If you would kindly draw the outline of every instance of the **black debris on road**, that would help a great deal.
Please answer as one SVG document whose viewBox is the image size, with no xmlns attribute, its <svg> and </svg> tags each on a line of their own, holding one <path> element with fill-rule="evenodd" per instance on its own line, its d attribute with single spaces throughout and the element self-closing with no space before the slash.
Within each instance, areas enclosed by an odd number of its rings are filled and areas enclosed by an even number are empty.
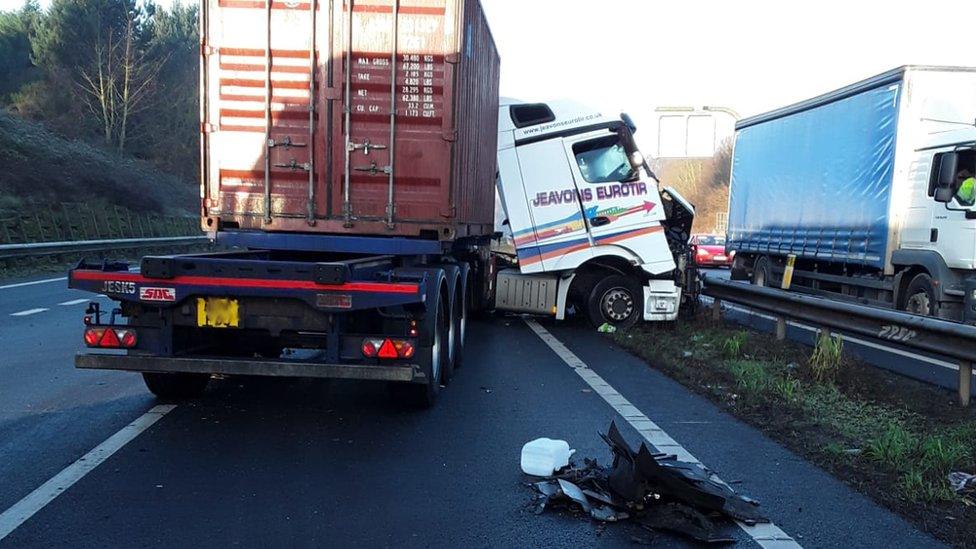
<svg viewBox="0 0 976 549">
<path fill-rule="evenodd" d="M 546 480 L 528 484 L 537 492 L 535 511 L 538 515 L 551 507 L 568 508 L 578 516 L 609 523 L 631 520 L 648 530 L 673 532 L 704 543 L 729 543 L 735 540 L 720 534 L 717 521 L 739 520 L 747 524 L 770 522 L 759 510 L 757 501 L 737 494 L 701 464 L 678 461 L 676 456 L 649 450 L 647 444 L 642 442 L 637 451 L 633 450 L 612 421 L 607 434 L 599 434 L 610 448 L 613 458 L 610 467 L 600 466 L 595 459 L 585 458 L 581 466 L 571 463 Z"/>
</svg>

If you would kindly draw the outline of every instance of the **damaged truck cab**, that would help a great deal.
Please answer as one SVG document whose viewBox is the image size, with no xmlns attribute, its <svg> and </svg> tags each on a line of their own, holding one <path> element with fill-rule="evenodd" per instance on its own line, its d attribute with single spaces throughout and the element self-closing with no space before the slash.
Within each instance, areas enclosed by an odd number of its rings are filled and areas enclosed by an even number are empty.
<svg viewBox="0 0 976 549">
<path fill-rule="evenodd" d="M 497 280 L 496 309 L 553 315 L 562 320 L 571 306 L 584 312 L 595 325 L 609 324 L 625 328 L 639 320 L 675 320 L 682 297 L 683 252 L 693 216 L 693 208 L 670 188 L 662 191 L 632 138 L 635 128 L 627 115 L 615 119 L 573 102 L 521 103 L 502 101 L 499 117 L 498 172 L 497 187 L 517 258 L 517 267 L 500 270 Z"/>
</svg>

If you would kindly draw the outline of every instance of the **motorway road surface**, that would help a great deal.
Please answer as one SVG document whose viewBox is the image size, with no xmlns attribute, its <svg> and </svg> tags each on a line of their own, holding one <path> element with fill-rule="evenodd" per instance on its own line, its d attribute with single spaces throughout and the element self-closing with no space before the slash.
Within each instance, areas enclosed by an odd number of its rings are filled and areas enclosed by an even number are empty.
<svg viewBox="0 0 976 549">
<path fill-rule="evenodd" d="M 637 408 L 627 415 L 646 417 L 740 491 L 759 499 L 776 526 L 803 547 L 924 547 L 940 545 L 935 540 L 611 344 L 607 338 L 581 324 L 540 321 L 535 326 L 518 317 L 498 317 L 472 324 L 465 364 L 432 411 L 405 411 L 389 401 L 384 386 L 368 383 L 297 380 L 226 379 L 215 382 L 205 398 L 176 405 L 169 413 L 144 415 L 158 405 L 137 374 L 74 370 L 71 357 L 79 350 L 85 294 L 65 288 L 65 280 L 19 285 L 27 280 L 0 284 L 0 547 L 179 546 L 371 546 L 424 547 L 632 546 L 633 526 L 612 524 L 602 531 L 593 523 L 555 514 L 534 515 L 528 508 L 532 496 L 517 465 L 523 443 L 541 436 L 567 439 L 580 457 L 593 456 L 606 463 L 610 454 L 598 436 L 614 419 L 633 445 L 641 438 L 636 428 L 618 413 L 624 401 Z M 730 524 L 727 531 L 745 547 L 758 544 L 744 530 Z M 77 461 L 104 442 L 119 449 L 112 455 L 97 452 Z M 659 534 L 658 546 L 685 546 L 682 540 Z M 585 379 L 606 381 L 599 392 Z M 125 427 L 138 419 L 142 433 Z M 81 476 L 74 484 L 59 482 L 72 475 Z"/>
</svg>

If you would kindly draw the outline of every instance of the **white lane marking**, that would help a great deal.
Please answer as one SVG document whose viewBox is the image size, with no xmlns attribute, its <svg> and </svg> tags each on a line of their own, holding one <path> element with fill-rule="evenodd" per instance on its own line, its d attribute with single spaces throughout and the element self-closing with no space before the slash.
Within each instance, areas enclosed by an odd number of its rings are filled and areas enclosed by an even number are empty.
<svg viewBox="0 0 976 549">
<path fill-rule="evenodd" d="M 89 302 L 91 300 L 87 298 L 80 298 L 82 299 L 77 299 L 63 302 L 59 303 L 59 305 L 64 306 L 70 306 Z"/>
<path fill-rule="evenodd" d="M 47 311 L 50 310 L 47 308 L 33 308 L 35 309 L 30 309 L 9 314 L 10 316 L 14 316 L 18 317 L 27 316 Z"/>
<path fill-rule="evenodd" d="M 120 430 L 19 501 L 0 515 L 0 541 L 65 491 L 121 448 L 139 435 L 176 407 L 175 405 L 157 405 L 128 425 Z"/>
<path fill-rule="evenodd" d="M 4 285 L 0 286 L 0 290 L 16 288 L 46 283 L 62 281 L 66 281 L 68 277 L 61 277 L 57 278 L 49 279 L 27 282 Z"/>
<path fill-rule="evenodd" d="M 526 318 L 525 322 L 549 347 L 556 354 L 568 365 L 598 394 L 609 404 L 651 444 L 660 451 L 676 455 L 679 460 L 695 463 L 702 463 L 696 458 L 611 386 L 554 336 L 534 320 Z M 784 549 L 789 548 L 794 549 L 801 548 L 800 544 L 773 523 L 750 525 L 736 521 L 740 528 L 762 547 L 767 548 Z"/>
</svg>

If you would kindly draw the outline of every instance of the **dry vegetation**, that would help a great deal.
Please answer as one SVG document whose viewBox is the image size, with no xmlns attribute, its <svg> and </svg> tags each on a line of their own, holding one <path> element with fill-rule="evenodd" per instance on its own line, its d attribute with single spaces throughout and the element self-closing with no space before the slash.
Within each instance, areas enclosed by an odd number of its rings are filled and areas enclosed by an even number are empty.
<svg viewBox="0 0 976 549">
<path fill-rule="evenodd" d="M 731 171 L 732 143 L 730 140 L 723 143 L 712 158 L 680 158 L 655 160 L 653 167 L 663 186 L 672 186 L 696 207 L 696 216 L 693 231 L 697 233 L 707 233 L 716 232 L 717 214 L 728 212 L 729 185 Z M 719 227 L 717 232 L 724 233 L 724 229 Z"/>
</svg>

